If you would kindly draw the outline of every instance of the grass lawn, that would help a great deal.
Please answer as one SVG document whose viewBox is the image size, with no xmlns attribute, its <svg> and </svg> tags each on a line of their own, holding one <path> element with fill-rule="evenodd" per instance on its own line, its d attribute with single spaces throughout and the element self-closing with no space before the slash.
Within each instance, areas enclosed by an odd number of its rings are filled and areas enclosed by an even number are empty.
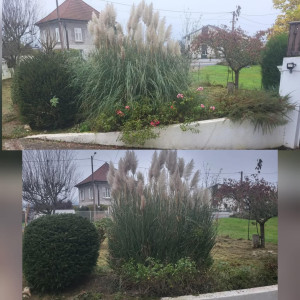
<svg viewBox="0 0 300 300">
<path fill-rule="evenodd" d="M 216 85 L 221 85 L 225 87 L 227 86 L 228 66 L 212 65 L 214 66 L 208 66 L 196 71 L 191 72 L 192 76 L 193 86 L 205 85 L 209 84 Z M 251 90 L 256 89 L 261 90 L 261 66 L 252 66 L 248 68 L 244 68 L 240 71 L 239 86 L 240 89 L 249 89 Z M 229 75 L 229 81 L 233 81 L 230 73 Z"/>
<path fill-rule="evenodd" d="M 234 218 L 222 218 L 218 220 L 219 227 L 218 225 L 218 236 L 228 236 L 233 239 L 248 239 L 248 220 L 244 219 Z M 278 244 L 278 217 L 274 217 L 269 220 L 265 223 L 265 241 L 275 244 Z M 252 234 L 257 234 L 256 226 L 252 224 L 253 220 L 250 220 L 250 237 L 252 240 Z M 258 227 L 259 229 L 259 224 Z"/>
</svg>

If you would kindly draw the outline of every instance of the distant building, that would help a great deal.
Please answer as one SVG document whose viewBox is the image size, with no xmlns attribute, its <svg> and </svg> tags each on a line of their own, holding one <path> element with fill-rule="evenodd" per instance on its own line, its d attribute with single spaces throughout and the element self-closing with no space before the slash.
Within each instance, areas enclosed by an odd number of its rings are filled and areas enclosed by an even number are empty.
<svg viewBox="0 0 300 300">
<path fill-rule="evenodd" d="M 201 44 L 200 49 L 197 49 L 197 51 L 193 51 L 192 48 L 192 44 L 194 39 L 200 34 L 206 34 L 210 32 L 211 31 L 215 31 L 219 28 L 213 25 L 206 25 L 201 28 L 194 31 L 186 35 L 182 38 L 182 42 L 184 46 L 184 50 L 192 54 L 193 58 L 203 58 L 201 59 L 210 58 L 216 58 L 215 52 L 209 47 L 205 44 Z"/>
<path fill-rule="evenodd" d="M 99 12 L 88 4 L 81 0 L 66 0 L 58 7 L 62 28 L 62 32 L 64 48 L 74 49 L 78 49 L 82 52 L 88 52 L 94 48 L 92 38 L 88 31 L 87 26 L 88 23 L 92 18 L 93 11 L 98 17 Z M 57 11 L 56 9 L 48 15 L 36 23 L 40 30 L 40 37 L 41 41 L 45 42 L 47 38 L 47 34 L 56 40 L 57 44 L 54 49 L 61 49 L 61 44 L 60 29 L 57 15 Z"/>
<path fill-rule="evenodd" d="M 98 207 L 101 204 L 110 206 L 111 204 L 110 187 L 107 180 L 107 174 L 109 170 L 109 164 L 105 163 L 98 169 L 93 173 L 95 190 L 95 202 Z M 78 188 L 79 198 L 79 207 L 84 206 L 93 205 L 93 187 L 92 174 L 85 179 L 76 185 L 74 186 Z"/>
</svg>

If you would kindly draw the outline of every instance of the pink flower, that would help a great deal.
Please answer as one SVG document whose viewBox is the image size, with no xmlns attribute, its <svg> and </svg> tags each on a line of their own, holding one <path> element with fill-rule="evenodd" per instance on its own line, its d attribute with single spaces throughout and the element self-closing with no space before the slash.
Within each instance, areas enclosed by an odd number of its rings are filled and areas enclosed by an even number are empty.
<svg viewBox="0 0 300 300">
<path fill-rule="evenodd" d="M 203 91 L 204 88 L 203 87 L 199 87 L 198 86 L 197 91 Z"/>
<path fill-rule="evenodd" d="M 211 106 L 210 109 L 212 109 L 214 111 L 215 110 L 215 106 Z"/>
<path fill-rule="evenodd" d="M 205 108 L 205 105 L 201 104 L 201 106 L 200 104 L 201 108 Z"/>
<path fill-rule="evenodd" d="M 150 125 L 154 127 L 155 127 L 160 124 L 160 121 L 156 120 L 154 120 L 150 122 Z"/>
<path fill-rule="evenodd" d="M 170 108 L 173 109 L 174 109 L 174 108 L 172 104 Z"/>
<path fill-rule="evenodd" d="M 130 108 L 130 106 L 124 106 L 126 107 L 124 108 L 129 110 Z"/>
<path fill-rule="evenodd" d="M 179 94 L 178 93 L 177 98 L 184 98 L 184 95 L 183 94 Z"/>
<path fill-rule="evenodd" d="M 117 110 L 116 114 L 122 116 L 124 116 L 124 114 L 121 110 Z"/>
</svg>

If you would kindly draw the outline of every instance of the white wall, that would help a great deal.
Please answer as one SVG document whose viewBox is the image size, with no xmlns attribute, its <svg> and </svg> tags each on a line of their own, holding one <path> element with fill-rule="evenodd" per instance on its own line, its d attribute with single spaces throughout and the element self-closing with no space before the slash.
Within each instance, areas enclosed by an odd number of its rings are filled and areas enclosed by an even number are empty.
<svg viewBox="0 0 300 300">
<path fill-rule="evenodd" d="M 285 126 L 280 126 L 276 128 L 270 133 L 264 133 L 260 130 L 254 131 L 254 126 L 246 121 L 241 124 L 233 122 L 226 118 L 216 119 L 196 122 L 192 123 L 190 127 L 200 132 L 194 133 L 191 131 L 182 131 L 179 124 L 168 126 L 160 130 L 160 137 L 147 141 L 144 146 L 136 145 L 130 145 L 139 147 L 163 149 L 199 149 L 265 149 L 281 147 L 284 143 Z M 45 134 L 33 136 L 29 136 L 26 138 L 38 138 L 50 140 L 107 145 L 125 146 L 123 142 L 119 140 L 120 136 L 120 132 L 113 132 L 111 133 L 79 133 L 57 134 Z"/>
<path fill-rule="evenodd" d="M 2 80 L 6 79 L 11 78 L 13 73 L 13 69 L 12 68 L 8 68 L 6 62 L 4 61 L 2 61 Z"/>
</svg>

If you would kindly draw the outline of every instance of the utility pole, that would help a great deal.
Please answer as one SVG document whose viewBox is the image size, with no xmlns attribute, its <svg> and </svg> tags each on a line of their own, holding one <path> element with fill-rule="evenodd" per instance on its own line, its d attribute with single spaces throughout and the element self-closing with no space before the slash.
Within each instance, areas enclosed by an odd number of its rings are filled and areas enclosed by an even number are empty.
<svg viewBox="0 0 300 300">
<path fill-rule="evenodd" d="M 56 0 L 56 4 L 57 16 L 59 24 L 59 32 L 61 45 L 61 49 L 64 50 L 64 40 L 63 35 L 62 26 L 59 13 L 58 4 L 58 0 Z"/>
<path fill-rule="evenodd" d="M 93 159 L 96 154 L 96 152 L 94 152 L 94 153 L 91 157 L 91 161 L 92 177 L 92 181 L 93 197 L 93 201 L 94 217 L 94 222 L 96 218 L 96 210 L 95 195 L 94 181 L 93 168 Z"/>
<path fill-rule="evenodd" d="M 232 12 L 233 16 L 232 21 L 232 32 L 234 32 L 235 28 L 235 22 L 237 21 L 240 14 L 241 8 L 242 7 L 238 5 L 236 10 Z"/>
</svg>

